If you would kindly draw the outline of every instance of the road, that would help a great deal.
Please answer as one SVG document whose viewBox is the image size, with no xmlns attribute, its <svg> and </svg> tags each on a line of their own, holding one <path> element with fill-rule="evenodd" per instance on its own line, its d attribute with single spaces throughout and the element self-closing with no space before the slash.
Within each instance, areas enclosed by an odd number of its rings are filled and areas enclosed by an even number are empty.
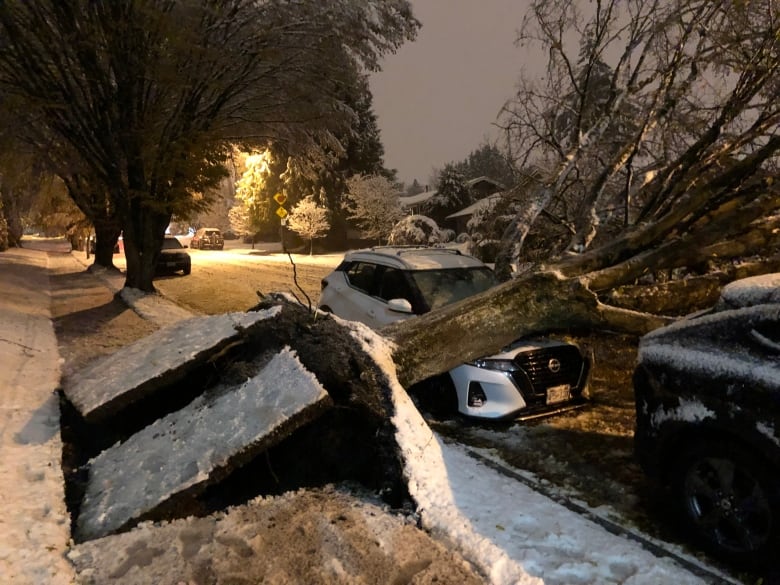
<svg viewBox="0 0 780 585">
<path fill-rule="evenodd" d="M 200 313 L 209 314 L 247 310 L 258 302 L 257 291 L 263 294 L 281 292 L 293 294 L 306 305 L 309 301 L 315 307 L 319 296 L 320 282 L 341 260 L 341 254 L 321 256 L 292 255 L 292 262 L 286 254 L 238 248 L 224 251 L 189 250 L 192 261 L 192 273 L 188 276 L 175 275 L 160 277 L 155 280 L 155 285 L 161 293 L 187 308 Z"/>
</svg>

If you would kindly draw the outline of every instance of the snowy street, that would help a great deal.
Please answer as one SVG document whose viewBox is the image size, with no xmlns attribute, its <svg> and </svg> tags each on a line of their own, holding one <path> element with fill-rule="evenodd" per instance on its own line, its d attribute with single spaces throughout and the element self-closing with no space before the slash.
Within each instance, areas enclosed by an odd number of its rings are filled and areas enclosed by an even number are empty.
<svg viewBox="0 0 780 585">
<path fill-rule="evenodd" d="M 51 297 L 53 266 L 78 280 L 84 267 L 70 254 L 50 255 L 40 251 L 13 248 L 0 254 L 0 455 L 0 515 L 0 573 L 14 585 L 88 583 L 178 583 L 183 573 L 165 573 L 152 556 L 148 562 L 130 563 L 128 555 L 141 537 L 174 544 L 157 558 L 186 571 L 186 558 L 178 555 L 174 537 L 163 531 L 193 531 L 203 523 L 189 518 L 160 526 L 143 525 L 124 535 L 109 536 L 75 546 L 70 540 L 70 520 L 65 509 L 63 479 L 60 464 L 59 408 L 55 392 L 60 382 L 62 360 L 52 324 Z M 469 561 L 489 584 L 535 583 L 556 584 L 611 583 L 615 585 L 721 583 L 735 582 L 680 550 L 675 553 L 682 561 L 659 555 L 648 539 L 616 534 L 591 519 L 599 515 L 583 506 L 562 505 L 509 474 L 498 472 L 487 456 L 474 457 L 463 446 L 447 442 L 429 428 L 398 384 L 395 389 L 397 441 L 405 457 L 410 492 L 419 506 L 422 526 Z M 161 298 L 132 300 L 145 321 L 163 325 L 185 318 L 190 314 Z M 380 338 L 357 332 L 392 379 L 394 369 Z M 121 285 L 121 277 L 106 274 L 106 295 Z M 336 582 L 379 582 L 363 581 L 335 572 L 330 576 Z M 105 347 L 101 353 L 109 355 L 118 348 Z"/>
</svg>

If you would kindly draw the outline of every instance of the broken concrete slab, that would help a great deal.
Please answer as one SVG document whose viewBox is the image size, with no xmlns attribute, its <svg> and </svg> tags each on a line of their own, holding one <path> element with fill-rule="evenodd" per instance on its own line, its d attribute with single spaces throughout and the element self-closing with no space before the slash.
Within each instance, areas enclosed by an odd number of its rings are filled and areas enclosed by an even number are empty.
<svg viewBox="0 0 780 585">
<path fill-rule="evenodd" d="M 280 307 L 255 312 L 236 313 L 190 318 L 161 329 L 115 353 L 95 361 L 75 375 L 64 381 L 63 390 L 65 395 L 83 417 L 90 423 L 102 421 L 121 410 L 129 404 L 139 401 L 160 388 L 167 388 L 183 378 L 195 368 L 240 338 L 245 337 L 256 327 L 265 320 L 278 315 Z"/>
<path fill-rule="evenodd" d="M 90 462 L 88 483 L 76 525 L 76 539 L 82 540 L 94 539 L 132 526 L 141 520 L 157 518 L 176 506 L 178 501 L 191 497 L 225 476 L 235 467 L 251 459 L 323 412 L 331 403 L 329 396 L 314 376 L 303 367 L 293 351 L 286 348 L 272 358 L 259 373 L 238 387 L 220 389 L 198 398 L 186 407 L 155 422 L 132 436 L 126 441 L 104 451 Z"/>
</svg>

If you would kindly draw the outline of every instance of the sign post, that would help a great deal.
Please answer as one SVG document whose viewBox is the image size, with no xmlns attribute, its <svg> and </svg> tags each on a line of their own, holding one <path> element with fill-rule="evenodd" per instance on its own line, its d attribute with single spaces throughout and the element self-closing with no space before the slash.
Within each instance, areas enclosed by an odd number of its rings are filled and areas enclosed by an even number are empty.
<svg viewBox="0 0 780 585">
<path fill-rule="evenodd" d="M 286 193 L 278 192 L 273 197 L 274 201 L 279 205 L 275 213 L 280 219 L 280 241 L 283 250 L 285 249 L 284 244 L 283 236 L 285 221 L 288 215 L 287 210 L 283 206 L 287 199 Z"/>
</svg>

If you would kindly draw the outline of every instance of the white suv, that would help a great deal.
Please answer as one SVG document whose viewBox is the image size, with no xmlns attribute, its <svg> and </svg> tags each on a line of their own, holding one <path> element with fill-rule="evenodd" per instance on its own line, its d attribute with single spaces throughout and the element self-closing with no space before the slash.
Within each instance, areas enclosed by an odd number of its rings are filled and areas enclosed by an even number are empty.
<svg viewBox="0 0 780 585">
<path fill-rule="evenodd" d="M 322 281 L 319 308 L 343 318 L 360 322 L 377 329 L 396 321 L 422 314 L 481 292 L 498 283 L 490 268 L 477 259 L 450 248 L 376 247 L 348 253 L 338 267 Z M 436 396 L 438 410 L 454 407 L 464 415 L 491 419 L 510 418 L 527 418 L 559 411 L 583 404 L 589 364 L 575 345 L 556 341 L 518 340 L 495 355 L 456 367 L 418 394 L 421 399 Z M 444 395 L 431 391 L 432 385 Z"/>
</svg>

